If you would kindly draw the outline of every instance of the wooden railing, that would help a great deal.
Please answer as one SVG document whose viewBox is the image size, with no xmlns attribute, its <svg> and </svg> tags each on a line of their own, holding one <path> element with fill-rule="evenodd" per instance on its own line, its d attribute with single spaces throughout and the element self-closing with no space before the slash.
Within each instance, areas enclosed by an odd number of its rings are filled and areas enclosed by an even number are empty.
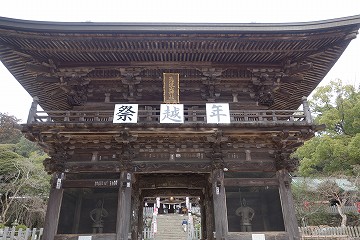
<svg viewBox="0 0 360 240">
<path fill-rule="evenodd" d="M 144 207 L 143 210 L 143 221 L 144 225 L 143 226 L 143 230 L 142 239 L 147 240 L 155 239 L 154 238 L 153 219 L 154 208 L 152 207 Z"/>
<path fill-rule="evenodd" d="M 300 234 L 302 239 L 347 239 L 357 238 L 360 237 L 360 226 L 350 227 L 331 227 L 323 226 L 325 227 L 317 226 L 313 226 L 309 227 L 301 227 L 299 228 Z"/>
<path fill-rule="evenodd" d="M 262 123 L 306 123 L 311 124 L 312 120 L 303 110 L 230 110 L 230 117 L 231 123 L 255 123 L 253 122 Z M 32 112 L 31 117 L 29 114 L 28 124 L 35 123 L 112 123 L 113 119 L 113 111 L 105 111 L 46 111 L 48 112 L 40 111 Z M 151 106 L 140 105 L 138 113 L 138 123 L 160 123 L 160 110 L 152 108 Z M 198 109 L 198 106 L 190 106 L 184 110 L 184 123 L 206 123 L 206 109 Z"/>
<path fill-rule="evenodd" d="M 31 229 L 27 228 L 26 230 L 21 229 L 21 228 L 18 230 L 17 231 L 15 227 L 9 228 L 10 227 L 6 227 L 4 228 L 0 228 L 0 240 L 40 240 L 42 236 L 43 232 L 43 228 L 37 229 L 35 228 Z"/>
<path fill-rule="evenodd" d="M 191 211 L 193 218 L 191 222 L 189 217 L 188 222 L 188 240 L 197 240 L 202 239 L 201 232 L 201 222 L 199 223 L 195 222 L 195 217 L 194 215 L 198 214 L 199 217 L 201 214 L 201 212 L 200 207 L 193 207 L 192 206 Z"/>
</svg>

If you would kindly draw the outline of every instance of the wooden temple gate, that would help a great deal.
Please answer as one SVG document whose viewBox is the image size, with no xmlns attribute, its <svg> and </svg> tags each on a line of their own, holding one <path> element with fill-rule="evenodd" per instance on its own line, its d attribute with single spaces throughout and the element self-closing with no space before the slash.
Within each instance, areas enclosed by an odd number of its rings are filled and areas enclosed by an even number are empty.
<svg viewBox="0 0 360 240">
<path fill-rule="evenodd" d="M 44 162 L 45 170 L 53 176 L 43 240 L 107 240 L 142 239 L 144 199 L 160 196 L 171 197 L 196 196 L 201 212 L 202 239 L 300 239 L 294 210 L 290 186 L 291 178 L 290 173 L 296 169 L 298 162 L 290 154 L 321 127 L 314 125 L 306 98 L 319 83 L 355 36 L 360 25 L 360 16 L 345 18 L 318 22 L 295 24 L 171 24 L 69 23 L 37 22 L 0 18 L 0 59 L 19 82 L 34 98 L 27 123 L 22 129 L 28 139 L 38 142 L 50 155 Z M 161 109 L 163 102 L 173 104 L 164 112 L 178 116 L 179 112 L 170 112 L 169 108 L 182 103 L 183 120 L 178 123 L 164 123 Z M 118 123 L 115 110 L 118 103 L 130 113 L 136 113 L 129 107 L 137 107 L 136 123 Z M 208 106 L 218 109 L 224 106 L 229 108 L 226 122 L 211 122 Z M 164 73 L 179 77 L 180 81 L 168 87 L 163 86 Z M 38 110 L 38 104 L 44 109 Z"/>
</svg>

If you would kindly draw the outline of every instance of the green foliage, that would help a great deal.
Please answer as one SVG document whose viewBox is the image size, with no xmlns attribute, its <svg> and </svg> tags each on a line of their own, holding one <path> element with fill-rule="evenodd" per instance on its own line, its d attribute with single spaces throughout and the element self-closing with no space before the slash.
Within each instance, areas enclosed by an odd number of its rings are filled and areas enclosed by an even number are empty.
<svg viewBox="0 0 360 240">
<path fill-rule="evenodd" d="M 323 224 L 324 220 L 328 217 L 325 211 L 326 206 L 318 203 L 323 201 L 320 195 L 316 194 L 311 190 L 309 189 L 309 185 L 305 182 L 292 183 L 292 192 L 294 201 L 294 205 L 299 226 L 306 226 L 310 225 Z"/>
<path fill-rule="evenodd" d="M 317 88 L 315 93 L 311 101 L 311 105 L 315 113 L 318 114 L 315 120 L 320 124 L 327 124 L 326 132 L 329 134 L 341 134 L 354 136 L 355 134 L 360 133 L 360 93 L 358 89 L 356 90 L 354 86 L 348 85 L 342 85 L 342 81 L 339 80 L 330 82 L 327 86 Z"/>
<path fill-rule="evenodd" d="M 345 214 L 344 209 L 345 205 L 352 206 L 358 199 L 358 192 L 354 190 L 357 179 L 355 178 L 348 179 L 348 181 L 346 188 L 342 188 L 333 178 L 319 178 L 315 179 L 311 178 L 305 178 L 303 179 L 298 179 L 292 183 L 292 191 L 297 218 L 300 226 L 322 225 L 335 226 L 353 226 L 359 222 L 359 214 Z M 327 209 L 334 200 L 337 204 L 337 214 L 330 214 Z"/>
<path fill-rule="evenodd" d="M 18 172 L 18 168 L 17 167 L 21 161 L 22 157 L 13 151 L 14 147 L 11 145 L 4 145 L 0 144 L 0 178 L 1 182 L 6 181 L 13 176 L 15 172 L 16 173 Z M 0 192 L 1 194 L 1 189 Z"/>
<path fill-rule="evenodd" d="M 15 229 L 17 232 L 19 229 L 26 230 L 28 227 L 27 226 L 23 224 L 20 224 L 16 226 Z"/>
<path fill-rule="evenodd" d="M 29 157 L 31 153 L 36 152 L 43 154 L 43 152 L 41 148 L 35 143 L 32 142 L 28 140 L 23 136 L 22 136 L 19 141 L 15 146 L 15 147 L 14 151 L 20 155 L 24 157 Z"/>
<path fill-rule="evenodd" d="M 315 213 L 310 217 L 309 217 L 307 222 L 308 226 L 316 226 L 323 225 L 334 226 L 334 227 L 339 225 L 334 225 L 338 223 L 336 222 L 335 224 L 333 223 L 334 221 L 329 220 L 334 218 L 334 215 L 329 214 L 324 211 L 320 211 Z"/>
<path fill-rule="evenodd" d="M 0 127 L 0 215 L 5 224 L 11 224 L 15 219 L 31 227 L 42 227 L 46 210 L 46 205 L 48 193 L 50 188 L 49 181 L 50 176 L 46 174 L 43 168 L 42 161 L 46 158 L 46 154 L 35 144 L 22 137 L 9 138 L 9 134 L 15 134 L 19 133 L 17 122 L 15 118 L 1 114 L 2 120 Z M 5 139 L 11 139 L 11 141 L 5 141 Z M 7 143 L 1 145 L 1 141 Z"/>
<path fill-rule="evenodd" d="M 350 213 L 347 214 L 348 222 L 348 226 L 360 226 L 360 214 Z"/>
<path fill-rule="evenodd" d="M 318 135 L 304 144 L 304 146 L 300 147 L 294 155 L 300 159 L 301 159 L 299 170 L 299 173 L 303 176 L 315 176 L 324 175 L 335 174 L 339 173 L 347 175 L 353 175 L 353 165 L 358 163 L 358 157 L 352 152 L 351 148 L 353 148 L 352 142 L 352 138 L 347 136 L 336 136 L 332 137 L 328 135 Z"/>
<path fill-rule="evenodd" d="M 353 167 L 360 165 L 360 91 L 353 86 L 349 85 L 342 85 L 342 81 L 336 80 L 325 86 L 317 88 L 311 100 L 310 99 L 312 109 L 316 116 L 314 120 L 316 124 L 326 124 L 326 129 L 320 132 L 313 138 L 307 142 L 295 152 L 294 157 L 300 159 L 299 175 L 304 176 L 335 175 L 339 173 L 347 175 L 353 175 L 358 174 Z"/>
<path fill-rule="evenodd" d="M 21 134 L 20 127 L 18 123 L 19 121 L 16 117 L 5 114 L 0 112 L 0 144 L 15 143 L 16 143 L 20 140 L 21 136 Z"/>
</svg>

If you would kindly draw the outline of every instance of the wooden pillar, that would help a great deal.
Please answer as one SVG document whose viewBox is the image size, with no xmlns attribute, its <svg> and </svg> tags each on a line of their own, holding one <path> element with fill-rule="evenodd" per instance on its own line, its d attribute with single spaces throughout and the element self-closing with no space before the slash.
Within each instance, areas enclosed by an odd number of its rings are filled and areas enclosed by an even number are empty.
<svg viewBox="0 0 360 240">
<path fill-rule="evenodd" d="M 144 206 L 142 205 L 143 203 L 141 200 L 140 203 L 138 210 L 138 215 L 137 232 L 137 239 L 141 239 L 145 236 L 143 236 L 144 224 L 143 218 L 144 218 L 143 212 L 144 210 Z M 136 240 L 135 238 L 134 240 Z"/>
<path fill-rule="evenodd" d="M 144 208 L 144 198 L 139 191 L 139 199 L 138 216 L 138 222 L 137 233 L 138 239 L 143 239 L 145 237 L 143 236 L 144 224 L 143 220 L 144 216 L 143 214 Z M 137 239 L 133 239 L 136 240 L 138 240 Z"/>
<path fill-rule="evenodd" d="M 215 169 L 212 173 L 212 184 L 213 200 L 214 208 L 215 230 L 215 236 L 217 240 L 220 240 L 227 239 L 228 231 L 227 209 L 226 204 L 226 198 L 224 184 L 224 173 L 222 169 Z"/>
<path fill-rule="evenodd" d="M 284 222 L 286 232 L 288 232 L 290 240 L 299 240 L 300 238 L 299 230 L 294 208 L 294 204 L 292 195 L 291 190 L 291 179 L 287 170 L 283 169 L 277 172 L 277 176 L 279 180 L 279 192 L 280 196 Z"/>
<path fill-rule="evenodd" d="M 75 209 L 74 221 L 72 233 L 77 234 L 79 230 L 80 218 L 82 205 L 83 197 L 83 192 L 81 192 L 77 198 L 76 200 Z"/>
<path fill-rule="evenodd" d="M 49 240 L 53 240 L 57 232 L 58 224 L 60 213 L 61 205 L 63 194 L 63 190 L 60 185 L 59 189 L 57 188 L 51 188 L 48 202 L 47 209 L 44 226 L 44 230 L 43 239 Z M 55 181 L 57 180 L 54 176 L 53 180 Z"/>
<path fill-rule="evenodd" d="M 203 239 L 207 239 L 207 228 L 206 223 L 207 219 L 206 208 L 205 203 L 206 205 L 205 199 L 205 195 L 201 197 L 199 203 L 200 207 L 201 227 L 202 235 Z"/>
<path fill-rule="evenodd" d="M 132 178 L 132 174 L 128 172 L 124 171 L 122 171 L 120 177 L 121 182 L 118 196 L 117 227 L 117 232 L 116 230 L 117 235 L 116 240 L 128 240 L 129 228 L 130 228 L 131 206 L 131 202 L 132 182 L 131 184 Z"/>
<path fill-rule="evenodd" d="M 204 198 L 205 211 L 206 215 L 205 217 L 206 231 L 206 235 L 203 235 L 203 238 L 206 239 L 210 240 L 214 239 L 213 231 L 214 232 L 215 232 L 214 221 L 214 209 L 212 199 L 212 189 L 211 185 L 209 186 L 207 186 L 205 191 Z"/>
<path fill-rule="evenodd" d="M 262 219 L 264 227 L 264 231 L 269 231 L 269 220 L 268 207 L 266 203 L 269 202 L 266 200 L 266 196 L 264 196 L 264 192 L 262 191 L 261 190 L 260 195 L 261 209 L 262 215 Z"/>
<path fill-rule="evenodd" d="M 131 238 L 132 240 L 136 240 L 142 235 L 140 234 L 139 236 L 139 229 L 143 228 L 140 226 L 139 225 L 139 218 L 141 217 L 142 220 L 142 212 L 140 212 L 140 210 L 142 211 L 142 205 L 140 201 L 140 194 L 139 190 L 138 185 L 139 184 L 135 183 L 135 179 L 133 179 L 132 201 L 132 205 L 131 209 L 132 209 L 131 215 L 132 213 L 131 224 Z"/>
</svg>

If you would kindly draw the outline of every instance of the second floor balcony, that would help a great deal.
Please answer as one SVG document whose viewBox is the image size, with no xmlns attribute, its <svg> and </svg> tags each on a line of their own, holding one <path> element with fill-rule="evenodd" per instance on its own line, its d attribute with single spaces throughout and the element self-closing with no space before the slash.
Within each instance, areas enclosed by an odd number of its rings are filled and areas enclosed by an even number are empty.
<svg viewBox="0 0 360 240">
<path fill-rule="evenodd" d="M 229 111 L 230 124 L 238 124 L 251 125 L 260 127 L 281 125 L 286 126 L 308 126 L 313 124 L 310 112 L 306 100 L 304 101 L 302 110 L 263 110 L 259 109 L 253 110 L 241 110 L 232 108 L 231 103 Z M 103 123 L 113 124 L 114 114 L 114 110 L 85 110 L 77 111 L 73 110 L 67 111 L 38 111 L 34 103 L 32 108 L 30 111 L 27 124 L 61 124 L 76 123 L 78 124 Z M 184 110 L 183 112 L 184 120 L 182 124 L 189 126 L 195 124 L 208 124 L 206 109 L 204 104 L 202 105 L 184 105 Z M 139 104 L 137 114 L 137 124 L 160 124 L 161 114 L 160 109 L 160 105 L 151 105 Z"/>
</svg>

